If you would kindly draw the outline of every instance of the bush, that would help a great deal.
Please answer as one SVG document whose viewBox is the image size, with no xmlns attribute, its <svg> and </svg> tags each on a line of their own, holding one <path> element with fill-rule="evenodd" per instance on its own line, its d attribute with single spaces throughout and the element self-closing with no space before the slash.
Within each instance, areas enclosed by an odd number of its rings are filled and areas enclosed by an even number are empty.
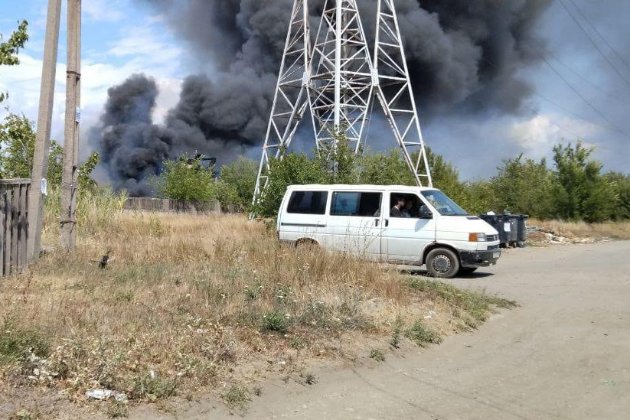
<svg viewBox="0 0 630 420">
<path fill-rule="evenodd" d="M 76 214 L 77 222 L 77 227 L 80 233 L 85 234 L 94 234 L 99 232 L 103 232 L 111 228 L 112 220 L 122 213 L 127 197 L 126 192 L 116 193 L 111 189 L 104 187 L 98 187 L 93 189 L 79 190 L 77 198 L 77 210 Z M 52 188 L 45 200 L 45 230 L 54 235 L 58 234 L 60 214 L 60 188 Z"/>
<path fill-rule="evenodd" d="M 8 363 L 21 361 L 25 361 L 31 353 L 39 357 L 45 357 L 49 355 L 50 349 L 48 340 L 38 331 L 26 329 L 20 327 L 10 320 L 5 320 L 0 333 L 0 363 Z"/>
<path fill-rule="evenodd" d="M 580 141 L 575 146 L 569 145 L 565 146 L 559 145 L 554 148 L 554 160 L 557 170 L 555 174 L 557 180 L 554 193 L 557 207 L 557 215 L 566 220 L 583 220 L 587 222 L 600 222 L 613 218 L 618 208 L 618 203 L 612 183 L 601 174 L 602 164 L 589 158 L 595 149 L 584 147 Z"/>
<path fill-rule="evenodd" d="M 492 209 L 496 212 L 502 212 L 508 210 L 513 213 L 527 214 L 536 218 L 543 218 L 550 217 L 554 212 L 554 174 L 548 169 L 545 159 L 537 162 L 531 159 L 524 159 L 521 154 L 518 158 L 505 160 L 502 167 L 498 168 L 498 175 L 490 179 L 490 186 L 494 194 Z"/>
<path fill-rule="evenodd" d="M 2 152 L 0 156 L 0 178 L 30 178 L 32 169 L 36 137 L 33 123 L 24 116 L 10 113 L 5 117 L 4 122 L 0 123 L 0 148 Z M 62 181 L 63 149 L 56 141 L 51 140 L 48 161 L 48 171 L 47 175 L 48 183 L 53 189 L 60 186 Z M 99 153 L 94 153 L 79 167 L 79 189 L 95 189 L 98 185 L 91 177 L 92 173 L 99 161 Z"/>
<path fill-rule="evenodd" d="M 264 331 L 284 333 L 288 330 L 288 322 L 283 313 L 279 311 L 271 311 L 263 316 L 262 329 Z"/>
<path fill-rule="evenodd" d="M 217 198 L 217 184 L 212 170 L 204 168 L 200 159 L 189 159 L 183 158 L 178 160 L 166 161 L 164 165 L 165 169 L 161 176 L 157 180 L 157 188 L 161 195 L 166 198 L 177 200 L 204 202 Z"/>
<path fill-rule="evenodd" d="M 471 214 L 484 213 L 490 211 L 526 214 L 542 220 L 556 218 L 597 222 L 630 218 L 630 176 L 618 173 L 602 174 L 602 164 L 591 159 L 592 149 L 586 148 L 579 142 L 575 145 L 559 146 L 554 147 L 554 169 L 548 167 L 546 160 L 535 161 L 520 155 L 516 158 L 504 160 L 496 175 L 489 180 L 462 182 L 456 169 L 441 156 L 427 148 L 427 159 L 431 170 L 434 186 L 442 190 Z M 351 183 L 385 185 L 415 185 L 415 180 L 398 149 L 386 154 L 378 153 L 355 156 L 344 136 L 338 136 L 338 147 L 334 150 L 324 149 L 314 152 L 313 157 L 302 154 L 288 154 L 282 159 L 272 159 L 270 163 L 270 178 L 263 196 L 253 209 L 258 216 L 275 217 L 287 186 L 294 184 L 325 183 Z M 226 185 L 221 198 L 222 202 L 237 203 L 244 209 L 252 194 L 255 177 L 255 162 L 243 160 L 226 169 L 223 181 Z"/>
<path fill-rule="evenodd" d="M 413 326 L 406 331 L 406 336 L 411 340 L 415 342 L 418 346 L 423 347 L 430 343 L 435 344 L 439 344 L 443 341 L 440 335 L 434 331 L 426 327 L 422 322 L 423 321 L 417 320 L 413 325 Z"/>
<path fill-rule="evenodd" d="M 270 162 L 270 171 L 271 175 L 267 187 L 259 201 L 255 204 L 253 209 L 256 214 L 263 217 L 273 217 L 277 216 L 280 203 L 288 186 L 294 184 L 326 183 L 328 180 L 328 176 L 325 170 L 320 166 L 320 162 L 303 154 L 288 154 L 282 159 L 272 159 Z"/>
<path fill-rule="evenodd" d="M 247 211 L 250 209 L 255 188 L 256 180 L 258 172 L 258 164 L 253 160 L 241 157 L 234 162 L 228 165 L 224 165 L 221 169 L 220 182 L 218 186 L 218 198 L 221 202 L 223 206 L 233 206 L 240 211 Z"/>
</svg>

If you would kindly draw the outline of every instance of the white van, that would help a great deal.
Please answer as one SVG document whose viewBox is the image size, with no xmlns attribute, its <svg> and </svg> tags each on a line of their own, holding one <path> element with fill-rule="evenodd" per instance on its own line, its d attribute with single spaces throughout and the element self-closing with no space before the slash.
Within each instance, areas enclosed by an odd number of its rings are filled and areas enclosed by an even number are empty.
<svg viewBox="0 0 630 420">
<path fill-rule="evenodd" d="M 335 251 L 347 252 L 360 257 L 388 263 L 420 266 L 425 264 L 430 276 L 449 278 L 461 273 L 470 273 L 479 267 L 495 264 L 501 255 L 498 232 L 484 221 L 477 217 L 468 215 L 463 209 L 438 189 L 403 186 L 352 185 L 295 185 L 288 188 L 282 201 L 277 222 L 279 240 L 297 244 L 310 243 Z"/>
</svg>

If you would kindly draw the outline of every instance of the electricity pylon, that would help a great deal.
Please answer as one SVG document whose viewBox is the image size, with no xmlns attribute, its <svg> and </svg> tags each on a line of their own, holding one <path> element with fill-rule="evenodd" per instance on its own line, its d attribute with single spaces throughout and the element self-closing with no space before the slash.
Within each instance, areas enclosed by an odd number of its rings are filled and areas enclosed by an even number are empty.
<svg viewBox="0 0 630 420">
<path fill-rule="evenodd" d="M 271 158 L 280 158 L 289 147 L 295 135 L 298 126 L 304 115 L 307 104 L 306 97 L 310 74 L 311 40 L 310 40 L 308 0 L 294 0 L 286 42 L 276 89 L 261 159 L 254 197 L 254 203 L 267 185 Z"/>
<path fill-rule="evenodd" d="M 381 104 L 387 120 L 393 131 L 397 142 L 403 152 L 403 156 L 418 185 L 432 187 L 432 180 L 425 147 L 409 73 L 406 57 L 394 2 L 394 0 L 378 0 L 374 60 L 374 71 L 378 80 L 376 91 L 377 96 Z"/>
<path fill-rule="evenodd" d="M 312 72 L 308 86 L 310 108 L 315 135 L 317 149 L 333 150 L 339 134 L 344 134 L 348 141 L 350 147 L 359 153 L 365 125 L 374 86 L 373 71 L 367 42 L 355 0 L 326 1 L 317 33 L 311 59 Z"/>
<path fill-rule="evenodd" d="M 281 158 L 292 143 L 307 106 L 310 110 L 314 132 L 314 142 L 317 149 L 334 150 L 339 134 L 344 134 L 357 155 L 362 152 L 362 145 L 365 141 L 365 127 L 374 100 L 378 100 L 404 158 L 418 185 L 433 186 L 416 107 L 395 7 L 394 0 L 378 0 L 374 54 L 370 52 L 356 0 L 326 0 L 316 36 L 311 38 L 308 0 L 295 0 L 269 123 L 262 154 L 254 198 L 256 204 L 268 184 L 271 158 Z"/>
</svg>

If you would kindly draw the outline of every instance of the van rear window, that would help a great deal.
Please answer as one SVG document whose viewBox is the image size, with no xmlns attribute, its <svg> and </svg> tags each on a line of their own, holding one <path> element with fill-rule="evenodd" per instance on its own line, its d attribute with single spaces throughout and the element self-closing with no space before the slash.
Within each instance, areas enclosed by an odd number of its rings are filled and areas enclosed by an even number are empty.
<svg viewBox="0 0 630 420">
<path fill-rule="evenodd" d="M 299 214 L 310 214 L 321 215 L 325 214 L 326 210 L 328 195 L 328 191 L 294 191 L 290 198 L 287 210 L 288 213 Z"/>
</svg>

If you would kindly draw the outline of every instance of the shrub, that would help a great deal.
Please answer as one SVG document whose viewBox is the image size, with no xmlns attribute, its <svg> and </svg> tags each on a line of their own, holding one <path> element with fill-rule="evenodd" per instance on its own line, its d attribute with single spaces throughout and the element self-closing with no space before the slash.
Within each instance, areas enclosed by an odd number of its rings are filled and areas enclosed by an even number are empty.
<svg viewBox="0 0 630 420">
<path fill-rule="evenodd" d="M 199 159 L 187 159 L 183 158 L 178 160 L 166 161 L 164 164 L 164 171 L 161 176 L 157 179 L 157 189 L 162 196 L 169 199 L 190 201 L 205 202 L 217 198 L 217 186 L 212 169 L 205 169 Z"/>
<path fill-rule="evenodd" d="M 5 319 L 4 323 L 0 332 L 0 363 L 8 363 L 24 361 L 31 353 L 39 357 L 46 357 L 50 352 L 50 346 L 48 341 L 44 335 L 38 331 L 30 329 L 25 329 L 20 327 L 10 320 Z"/>
<path fill-rule="evenodd" d="M 247 409 L 247 406 L 251 399 L 249 390 L 246 387 L 237 385 L 232 385 L 223 396 L 223 399 L 230 409 L 237 409 L 243 411 Z"/>
<path fill-rule="evenodd" d="M 241 157 L 229 165 L 225 165 L 221 168 L 220 183 L 218 197 L 223 205 L 230 205 L 235 207 L 241 211 L 247 211 L 251 206 L 253 196 L 258 172 L 258 164 L 253 160 Z"/>
<path fill-rule="evenodd" d="M 283 333 L 288 330 L 288 322 L 284 314 L 279 311 L 272 311 L 267 313 L 263 316 L 262 327 L 262 331 L 276 332 Z"/>
<path fill-rule="evenodd" d="M 428 328 L 418 319 L 413 325 L 413 326 L 406 331 L 406 337 L 413 341 L 418 345 L 424 347 L 430 343 L 434 344 L 438 344 L 442 342 L 441 336 L 437 333 Z"/>
<path fill-rule="evenodd" d="M 383 351 L 376 349 L 372 349 L 370 352 L 370 358 L 378 362 L 384 362 L 385 360 L 385 355 L 383 352 Z"/>
</svg>

